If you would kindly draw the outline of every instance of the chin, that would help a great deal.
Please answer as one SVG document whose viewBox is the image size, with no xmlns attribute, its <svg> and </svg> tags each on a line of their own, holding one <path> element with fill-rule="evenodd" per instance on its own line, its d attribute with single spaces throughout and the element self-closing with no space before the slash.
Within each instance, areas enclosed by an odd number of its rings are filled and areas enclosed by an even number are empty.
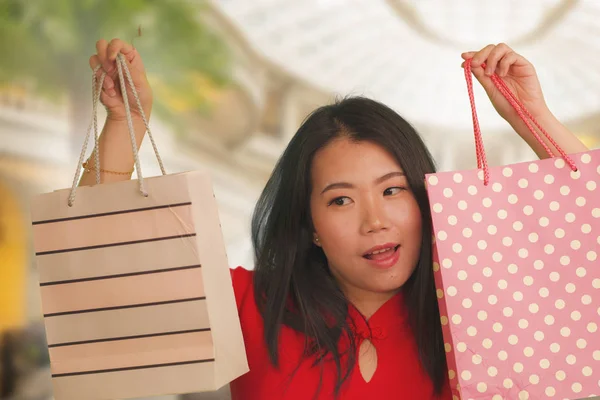
<svg viewBox="0 0 600 400">
<path fill-rule="evenodd" d="M 395 292 L 402 288 L 411 276 L 412 272 L 405 271 L 404 269 L 398 269 L 398 271 L 389 270 L 387 274 L 376 274 L 379 276 L 374 276 L 370 279 L 367 279 L 363 282 L 369 282 L 364 288 L 372 292 L 384 293 Z"/>
</svg>

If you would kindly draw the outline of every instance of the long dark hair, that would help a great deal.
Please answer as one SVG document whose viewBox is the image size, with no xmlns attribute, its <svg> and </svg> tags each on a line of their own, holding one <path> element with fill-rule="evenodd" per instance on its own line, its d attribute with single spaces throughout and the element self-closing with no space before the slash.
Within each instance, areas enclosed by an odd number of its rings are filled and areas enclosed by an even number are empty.
<svg viewBox="0 0 600 400">
<path fill-rule="evenodd" d="M 420 257 L 417 267 L 403 288 L 410 324 L 415 337 L 422 366 L 430 377 L 436 392 L 441 392 L 445 379 L 446 361 L 432 267 L 432 234 L 429 205 L 424 182 L 424 175 L 435 171 L 434 162 L 424 143 L 413 127 L 395 112 L 381 103 L 362 97 L 350 97 L 318 109 L 309 115 L 290 142 L 277 164 L 258 201 L 252 219 L 252 237 L 256 258 L 254 280 L 256 302 L 264 319 L 265 338 L 272 364 L 278 367 L 278 340 L 281 327 L 286 325 L 306 336 L 306 355 L 317 355 L 315 364 L 321 364 L 327 359 L 332 359 L 337 367 L 336 395 L 350 374 L 356 362 L 354 337 L 347 321 L 348 303 L 331 274 L 323 251 L 313 243 L 313 231 L 310 211 L 311 167 L 315 153 L 335 139 L 341 137 L 378 144 L 391 153 L 403 169 L 420 208 L 423 230 Z M 341 355 L 338 344 L 343 335 L 349 338 L 350 348 Z M 347 355 L 346 363 L 341 361 Z"/>
</svg>

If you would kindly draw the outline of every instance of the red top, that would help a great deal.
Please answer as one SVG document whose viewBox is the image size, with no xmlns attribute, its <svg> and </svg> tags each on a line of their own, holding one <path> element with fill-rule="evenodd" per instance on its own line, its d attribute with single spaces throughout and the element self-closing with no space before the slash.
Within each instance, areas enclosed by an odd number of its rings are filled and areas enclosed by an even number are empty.
<svg viewBox="0 0 600 400">
<path fill-rule="evenodd" d="M 304 336 L 288 327 L 283 326 L 280 334 L 280 369 L 272 366 L 264 340 L 263 320 L 255 303 L 253 287 L 253 272 L 239 267 L 232 271 L 233 284 L 242 327 L 250 371 L 231 383 L 232 400 L 307 400 L 314 398 L 320 379 L 320 367 L 312 367 L 314 358 L 304 359 L 298 368 L 304 349 Z M 377 351 L 378 362 L 376 371 L 368 383 L 363 379 L 358 366 L 358 357 L 354 369 L 342 388 L 340 398 L 345 400 L 386 399 L 403 400 L 453 399 L 447 384 L 441 397 L 434 397 L 432 383 L 420 364 L 414 339 L 406 324 L 406 314 L 402 305 L 402 297 L 400 293 L 388 301 L 368 320 L 373 335 L 371 339 Z M 322 387 L 318 399 L 332 399 L 335 380 L 335 364 L 325 364 Z M 354 307 L 350 307 L 349 312 L 357 326 L 356 331 L 357 336 L 363 339 L 368 336 L 369 329 L 364 319 Z"/>
</svg>

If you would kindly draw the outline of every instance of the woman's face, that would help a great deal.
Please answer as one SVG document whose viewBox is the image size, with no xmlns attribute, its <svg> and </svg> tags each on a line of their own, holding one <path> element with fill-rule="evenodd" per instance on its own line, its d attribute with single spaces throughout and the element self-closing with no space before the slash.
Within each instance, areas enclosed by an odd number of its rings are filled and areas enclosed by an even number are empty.
<svg viewBox="0 0 600 400">
<path fill-rule="evenodd" d="M 422 223 L 420 209 L 400 166 L 391 154 L 378 145 L 368 142 L 354 142 L 343 137 L 332 142 L 315 155 L 311 171 L 312 189 L 310 204 L 315 233 L 315 244 L 322 248 L 327 258 L 330 269 L 347 296 L 360 296 L 361 292 L 374 293 L 395 293 L 410 277 L 419 260 L 422 237 Z"/>
</svg>

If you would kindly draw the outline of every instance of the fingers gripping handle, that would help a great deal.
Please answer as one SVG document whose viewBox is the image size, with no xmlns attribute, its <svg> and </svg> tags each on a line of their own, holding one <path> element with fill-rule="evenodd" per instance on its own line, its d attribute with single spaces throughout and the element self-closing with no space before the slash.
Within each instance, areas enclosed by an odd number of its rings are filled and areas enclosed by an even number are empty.
<svg viewBox="0 0 600 400">
<path fill-rule="evenodd" d="M 145 188 L 140 163 L 131 113 L 128 97 L 127 88 L 128 83 L 141 116 L 143 121 L 161 170 L 162 175 L 167 175 L 157 147 L 149 126 L 148 121 L 142 106 L 127 64 L 123 55 L 119 53 L 116 60 L 117 69 L 119 77 L 121 91 L 123 98 L 126 116 L 135 164 L 140 193 L 144 196 L 148 195 Z M 68 200 L 68 205 L 72 206 L 75 200 L 78 182 L 80 177 L 80 173 L 87 148 L 88 143 L 91 130 L 94 130 L 95 143 L 93 152 L 95 165 L 96 179 L 96 184 L 100 184 L 100 171 L 99 152 L 97 114 L 98 105 L 102 91 L 102 87 L 107 73 L 103 71 L 98 82 L 97 73 L 101 66 L 97 66 L 93 71 L 92 80 L 92 117 L 86 133 L 72 185 L 71 191 Z"/>
<path fill-rule="evenodd" d="M 551 158 L 556 156 L 537 132 L 533 125 L 538 129 L 558 151 L 560 155 L 570 167 L 573 171 L 577 170 L 575 163 L 538 122 L 522 103 L 511 91 L 503 80 L 495 74 L 490 77 L 495 86 L 506 99 L 526 125 L 536 140 L 540 143 Z M 471 65 L 471 59 L 465 60 L 464 70 L 472 113 L 478 169 L 483 169 L 484 177 L 484 185 L 489 185 L 489 168 L 486 155 L 481 131 L 477 115 L 474 98 Z"/>
</svg>

